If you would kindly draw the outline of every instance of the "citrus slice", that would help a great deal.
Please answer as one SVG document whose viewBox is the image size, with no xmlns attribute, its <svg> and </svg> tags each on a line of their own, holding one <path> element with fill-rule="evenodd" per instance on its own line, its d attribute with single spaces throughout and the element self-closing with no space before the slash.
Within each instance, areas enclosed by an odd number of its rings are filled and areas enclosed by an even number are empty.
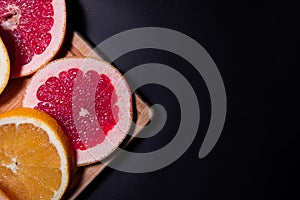
<svg viewBox="0 0 300 200">
<path fill-rule="evenodd" d="M 10 69 L 10 62 L 8 54 L 5 46 L 0 36 L 0 94 L 2 93 L 7 84 L 9 79 Z"/>
<path fill-rule="evenodd" d="M 58 123 L 52 117 L 45 113 L 31 108 L 19 108 L 0 114 L 0 187 L 10 198 L 15 200 L 22 199 L 60 199 L 66 190 L 75 165 L 72 154 L 73 155 L 67 139 Z"/>
<path fill-rule="evenodd" d="M 15 78 L 28 75 L 34 73 L 39 68 L 52 59 L 57 53 L 61 46 L 65 35 L 66 21 L 66 9 L 64 0 L 40 0 L 36 1 L 30 0 L 12 0 L 6 1 L 0 0 L 0 34 L 8 50 L 11 62 L 11 77 Z"/>
<path fill-rule="evenodd" d="M 23 101 L 23 106 L 41 110 L 49 114 L 59 122 L 72 143 L 77 155 L 77 166 L 87 165 L 101 160 L 113 152 L 123 140 L 129 131 L 132 119 L 132 113 L 131 92 L 126 81 L 117 69 L 106 62 L 91 58 L 66 58 L 53 61 L 49 63 L 35 74 L 27 87 Z"/>
</svg>

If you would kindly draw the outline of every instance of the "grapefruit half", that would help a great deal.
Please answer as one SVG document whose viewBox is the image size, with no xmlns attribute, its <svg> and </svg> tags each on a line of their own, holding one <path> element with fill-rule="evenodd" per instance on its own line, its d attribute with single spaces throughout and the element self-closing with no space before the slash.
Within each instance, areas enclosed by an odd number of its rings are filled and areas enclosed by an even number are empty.
<svg viewBox="0 0 300 200">
<path fill-rule="evenodd" d="M 123 140 L 129 131 L 132 120 L 132 105 L 131 92 L 126 81 L 119 71 L 108 63 L 92 58 L 65 58 L 53 61 L 49 63 L 43 68 L 34 74 L 27 88 L 22 102 L 24 107 L 29 107 L 44 111 L 52 116 L 60 123 L 77 153 L 77 166 L 87 165 L 101 160 L 107 156 L 115 150 Z"/>
<path fill-rule="evenodd" d="M 0 34 L 8 50 L 11 62 L 11 77 L 15 78 L 28 75 L 33 73 L 43 65 L 52 59 L 56 55 L 62 44 L 65 35 L 66 21 L 66 9 L 64 0 L 40 0 L 36 1 L 30 0 L 12 0 L 6 1 L 0 0 Z"/>
</svg>

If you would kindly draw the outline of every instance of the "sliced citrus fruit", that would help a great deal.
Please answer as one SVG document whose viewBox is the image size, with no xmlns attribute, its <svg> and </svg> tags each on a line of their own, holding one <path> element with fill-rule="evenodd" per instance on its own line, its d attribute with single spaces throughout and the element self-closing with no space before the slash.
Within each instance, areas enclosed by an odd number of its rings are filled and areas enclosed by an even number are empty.
<svg viewBox="0 0 300 200">
<path fill-rule="evenodd" d="M 132 111 L 131 92 L 126 81 L 117 69 L 105 62 L 91 58 L 66 58 L 53 61 L 48 64 L 34 75 L 27 87 L 23 101 L 23 106 L 41 110 L 51 115 L 60 123 L 68 137 L 77 153 L 77 165 L 87 165 L 98 161 L 109 155 L 123 140 L 129 131 L 132 119 Z"/>
<path fill-rule="evenodd" d="M 11 0 L 7 1 L 0 0 L 0 34 L 8 50 L 11 61 L 11 77 L 14 78 L 31 74 L 54 57 L 60 48 L 65 35 L 66 21 L 66 9 L 64 0 L 40 0 L 36 1 L 30 0 Z"/>
<path fill-rule="evenodd" d="M 7 84 L 9 79 L 10 69 L 10 62 L 6 47 L 2 41 L 1 36 L 0 38 L 0 94 L 2 93 Z"/>
<path fill-rule="evenodd" d="M 72 150 L 69 146 L 67 138 L 58 123 L 49 115 L 43 112 L 29 108 L 19 108 L 0 114 L 0 187 L 10 198 L 15 200 L 22 199 L 60 199 L 66 190 L 74 168 L 75 162 L 73 158 Z"/>
</svg>

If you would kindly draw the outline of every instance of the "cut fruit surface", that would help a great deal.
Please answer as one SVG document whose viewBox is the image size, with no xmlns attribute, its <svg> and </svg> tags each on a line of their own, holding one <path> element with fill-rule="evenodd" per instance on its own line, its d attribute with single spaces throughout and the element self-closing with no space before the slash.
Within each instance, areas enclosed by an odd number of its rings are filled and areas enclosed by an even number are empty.
<svg viewBox="0 0 300 200">
<path fill-rule="evenodd" d="M 0 188 L 0 200 L 9 200 L 9 198 Z"/>
<path fill-rule="evenodd" d="M 35 74 L 28 85 L 22 102 L 23 106 L 33 108 L 44 111 L 52 116 L 60 123 L 77 153 L 77 165 L 81 166 L 93 163 L 98 161 L 109 155 L 123 140 L 129 131 L 132 120 L 132 111 L 131 92 L 126 81 L 119 71 L 106 62 L 91 58 L 66 58 L 51 62 Z"/>
<path fill-rule="evenodd" d="M 68 140 L 60 126 L 51 116 L 43 112 L 29 108 L 19 108 L 0 114 L 0 188 L 6 193 L 8 197 L 15 200 L 22 199 L 60 199 L 66 190 L 75 165 L 73 151 L 70 147 Z"/>
<path fill-rule="evenodd" d="M 53 58 L 59 50 L 64 38 L 66 25 L 66 15 L 65 0 L 40 0 L 36 1 L 30 0 L 0 0 L 0 34 L 8 50 L 11 62 L 11 77 L 15 78 L 28 75 L 33 73 L 42 66 Z"/>
<path fill-rule="evenodd" d="M 9 79 L 10 69 L 10 62 L 6 47 L 5 46 L 0 36 L 0 94 L 2 93 L 7 84 Z"/>
</svg>

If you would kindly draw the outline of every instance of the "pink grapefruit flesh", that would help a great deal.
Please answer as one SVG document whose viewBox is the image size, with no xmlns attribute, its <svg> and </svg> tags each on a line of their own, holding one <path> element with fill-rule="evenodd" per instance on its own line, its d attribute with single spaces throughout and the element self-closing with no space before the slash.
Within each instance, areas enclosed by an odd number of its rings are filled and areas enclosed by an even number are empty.
<svg viewBox="0 0 300 200">
<path fill-rule="evenodd" d="M 23 106 L 33 108 L 44 111 L 54 117 L 62 126 L 77 153 L 77 165 L 87 165 L 99 161 L 111 153 L 123 140 L 130 129 L 132 118 L 132 112 L 131 93 L 124 77 L 113 67 L 109 64 L 92 58 L 66 58 L 51 62 L 35 74 L 28 86 L 23 101 Z"/>
<path fill-rule="evenodd" d="M 66 19 L 65 0 L 40 0 L 36 1 L 30 0 L 0 0 L 0 35 L 7 47 L 11 62 L 11 77 L 14 78 L 28 75 L 33 73 L 43 65 L 52 59 L 56 54 L 60 48 L 65 34 Z"/>
</svg>

